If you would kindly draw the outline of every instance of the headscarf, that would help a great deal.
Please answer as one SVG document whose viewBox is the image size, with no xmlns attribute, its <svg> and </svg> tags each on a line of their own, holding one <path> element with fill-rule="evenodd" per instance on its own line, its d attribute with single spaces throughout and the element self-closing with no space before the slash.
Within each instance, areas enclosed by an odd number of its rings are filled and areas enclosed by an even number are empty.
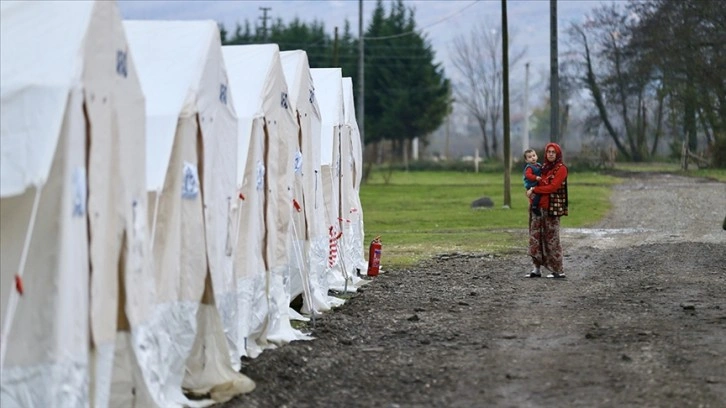
<svg viewBox="0 0 726 408">
<path fill-rule="evenodd" d="M 545 147 L 544 158 L 544 162 L 542 170 L 543 174 L 557 168 L 562 165 L 564 165 L 563 161 L 562 150 L 558 144 L 553 142 L 549 142 Z M 547 158 L 546 152 L 551 146 L 556 152 L 556 158 L 554 162 L 550 162 Z"/>
</svg>

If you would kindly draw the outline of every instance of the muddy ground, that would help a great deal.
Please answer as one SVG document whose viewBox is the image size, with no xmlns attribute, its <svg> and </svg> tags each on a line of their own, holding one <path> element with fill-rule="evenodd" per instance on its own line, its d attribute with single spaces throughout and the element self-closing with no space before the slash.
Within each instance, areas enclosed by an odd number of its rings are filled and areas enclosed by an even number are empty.
<svg viewBox="0 0 726 408">
<path fill-rule="evenodd" d="M 220 406 L 228 408 L 257 407 L 726 407 L 726 232 L 721 228 L 726 212 L 726 183 L 659 174 L 633 175 L 613 191 L 613 211 L 593 229 L 563 229 L 567 280 L 524 279 L 531 265 L 526 253 L 526 231 L 508 231 L 522 236 L 522 246 L 510 254 L 499 256 L 484 254 L 439 254 L 411 269 L 387 271 L 364 287 L 340 308 L 321 317 L 312 329 L 313 341 L 292 343 L 243 363 L 242 372 L 257 382 L 256 390 Z"/>
</svg>

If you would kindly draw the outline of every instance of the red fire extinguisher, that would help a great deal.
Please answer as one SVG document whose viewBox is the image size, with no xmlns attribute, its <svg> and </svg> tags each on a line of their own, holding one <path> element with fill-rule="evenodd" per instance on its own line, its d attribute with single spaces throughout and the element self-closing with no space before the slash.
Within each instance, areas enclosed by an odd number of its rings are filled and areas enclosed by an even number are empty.
<svg viewBox="0 0 726 408">
<path fill-rule="evenodd" d="M 367 276 L 378 276 L 379 272 L 381 255 L 382 249 L 382 244 L 379 235 L 370 243 L 369 254 L 368 267 Z"/>
</svg>

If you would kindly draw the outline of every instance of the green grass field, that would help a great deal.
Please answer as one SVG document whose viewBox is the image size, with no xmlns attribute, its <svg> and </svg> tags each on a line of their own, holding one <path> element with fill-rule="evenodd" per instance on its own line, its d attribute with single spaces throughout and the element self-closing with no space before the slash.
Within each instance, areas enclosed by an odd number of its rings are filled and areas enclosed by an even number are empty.
<svg viewBox="0 0 726 408">
<path fill-rule="evenodd" d="M 525 250 L 527 242 L 526 231 L 528 220 L 527 202 L 519 171 L 513 171 L 511 177 L 511 209 L 503 208 L 504 186 L 503 174 L 498 173 L 430 172 L 393 172 L 387 184 L 383 176 L 387 170 L 373 170 L 360 192 L 363 211 L 365 232 L 365 250 L 373 238 L 380 235 L 383 242 L 382 263 L 384 267 L 407 267 L 421 259 L 444 253 L 458 252 L 501 253 Z M 621 182 L 619 178 L 595 172 L 573 172 L 568 176 L 569 216 L 562 218 L 562 226 L 567 228 L 591 226 L 596 223 L 609 211 L 611 187 Z M 652 165 L 636 165 L 616 166 L 617 169 L 631 171 L 667 171 L 682 175 L 677 166 L 660 165 L 656 167 Z M 726 181 L 726 170 L 689 170 L 689 175 Z M 473 210 L 470 206 L 473 201 L 484 196 L 490 197 L 495 205 L 489 209 Z"/>
<path fill-rule="evenodd" d="M 381 174 L 373 172 L 367 183 L 362 186 L 360 195 L 364 214 L 366 243 L 380 234 L 383 242 L 383 266 L 406 267 L 423 258 L 442 253 L 463 252 L 503 253 L 526 247 L 524 231 L 528 223 L 527 201 L 519 172 L 512 174 L 511 209 L 503 208 L 504 186 L 502 174 L 486 173 L 432 172 L 395 172 L 387 185 Z M 584 227 L 596 222 L 610 209 L 609 196 L 611 186 L 621 181 L 617 178 L 595 173 L 570 174 L 568 187 L 570 216 L 563 218 L 563 227 Z M 484 196 L 490 197 L 495 204 L 492 208 L 475 210 L 471 208 L 472 201 Z"/>
</svg>

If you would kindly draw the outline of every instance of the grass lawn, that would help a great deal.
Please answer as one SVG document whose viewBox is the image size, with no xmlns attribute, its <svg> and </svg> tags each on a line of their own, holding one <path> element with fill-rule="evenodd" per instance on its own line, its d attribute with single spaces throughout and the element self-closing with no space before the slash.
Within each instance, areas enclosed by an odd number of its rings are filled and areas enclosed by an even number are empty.
<svg viewBox="0 0 726 408">
<path fill-rule="evenodd" d="M 384 267 L 407 267 L 421 259 L 442 253 L 463 252 L 501 253 L 522 250 L 526 247 L 526 230 L 528 222 L 527 202 L 519 171 L 512 171 L 511 208 L 503 208 L 503 175 L 498 173 L 430 172 L 394 172 L 387 185 L 382 175 L 373 171 L 367 183 L 362 186 L 360 194 L 363 210 L 365 233 L 365 247 L 376 236 L 381 235 L 383 243 L 382 262 Z M 611 186 L 620 182 L 619 178 L 593 173 L 572 173 L 568 178 L 569 207 L 570 216 L 563 218 L 562 227 L 583 227 L 597 223 L 610 208 L 609 196 Z M 476 210 L 471 209 L 471 202 L 483 196 L 490 197 L 494 203 L 493 208 Z"/>
<path fill-rule="evenodd" d="M 490 172 L 483 173 L 442 171 L 393 172 L 387 184 L 383 176 L 388 170 L 373 170 L 366 184 L 362 186 L 360 194 L 363 210 L 365 234 L 364 250 L 374 237 L 380 235 L 383 241 L 382 264 L 384 268 L 409 266 L 420 260 L 437 254 L 456 252 L 503 253 L 515 251 L 524 252 L 527 244 L 526 230 L 528 221 L 527 202 L 519 170 L 513 170 L 511 177 L 511 209 L 503 208 L 503 174 Z M 573 172 L 568 176 L 569 215 L 561 220 L 564 228 L 587 227 L 596 223 L 609 211 L 611 187 L 623 181 L 616 177 L 595 172 Z M 705 177 L 726 182 L 726 169 L 693 169 L 686 172 L 681 171 L 678 164 L 662 163 L 648 163 L 642 164 L 618 163 L 615 170 L 667 172 L 697 177 Z M 495 205 L 490 209 L 473 210 L 470 205 L 473 201 L 484 196 L 490 197 Z"/>
</svg>

